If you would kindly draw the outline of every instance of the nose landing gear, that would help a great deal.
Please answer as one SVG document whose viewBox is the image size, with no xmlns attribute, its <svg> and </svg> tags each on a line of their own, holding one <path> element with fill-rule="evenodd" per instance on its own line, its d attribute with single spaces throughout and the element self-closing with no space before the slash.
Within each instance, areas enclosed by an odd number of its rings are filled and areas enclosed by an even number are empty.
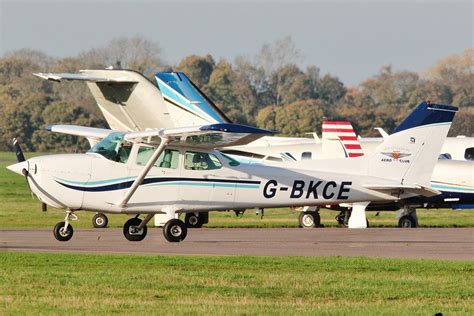
<svg viewBox="0 0 474 316">
<path fill-rule="evenodd" d="M 66 213 L 65 220 L 56 224 L 53 230 L 54 237 L 59 241 L 68 241 L 72 238 L 73 234 L 73 228 L 71 224 L 70 226 L 70 221 L 78 220 L 77 219 L 77 217 L 72 210 L 67 210 Z"/>
</svg>

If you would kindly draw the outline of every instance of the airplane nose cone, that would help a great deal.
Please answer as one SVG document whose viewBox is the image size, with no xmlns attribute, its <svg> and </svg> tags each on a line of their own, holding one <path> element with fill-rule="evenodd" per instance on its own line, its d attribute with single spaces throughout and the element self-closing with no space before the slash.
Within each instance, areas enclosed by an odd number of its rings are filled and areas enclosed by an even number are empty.
<svg viewBox="0 0 474 316">
<path fill-rule="evenodd" d="M 24 161 L 8 166 L 7 165 L 7 169 L 8 169 L 20 175 L 23 175 L 22 169 L 28 170 L 28 161 Z"/>
</svg>

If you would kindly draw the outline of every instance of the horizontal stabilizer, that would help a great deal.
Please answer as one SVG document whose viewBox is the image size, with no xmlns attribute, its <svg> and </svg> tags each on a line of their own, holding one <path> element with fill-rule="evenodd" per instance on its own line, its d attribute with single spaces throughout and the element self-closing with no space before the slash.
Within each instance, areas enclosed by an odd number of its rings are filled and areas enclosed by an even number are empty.
<svg viewBox="0 0 474 316">
<path fill-rule="evenodd" d="M 55 81 L 59 82 L 64 79 L 67 80 L 76 80 L 96 82 L 108 82 L 112 83 L 116 82 L 125 83 L 136 83 L 138 82 L 129 79 L 123 78 L 112 78 L 92 76 L 80 73 L 34 73 L 34 75 L 43 79 Z"/>
<path fill-rule="evenodd" d="M 393 185 L 364 185 L 364 187 L 373 190 L 378 191 L 383 193 L 387 193 L 393 191 L 402 191 L 419 195 L 427 197 L 432 197 L 441 194 L 441 192 L 432 188 L 420 185 L 399 185 L 395 186 Z"/>
</svg>

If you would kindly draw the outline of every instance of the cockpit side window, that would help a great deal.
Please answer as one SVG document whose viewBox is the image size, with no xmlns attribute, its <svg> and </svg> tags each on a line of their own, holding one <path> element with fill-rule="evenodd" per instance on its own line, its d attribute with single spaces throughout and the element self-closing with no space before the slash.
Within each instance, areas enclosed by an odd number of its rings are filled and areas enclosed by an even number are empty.
<svg viewBox="0 0 474 316">
<path fill-rule="evenodd" d="M 130 142 L 123 141 L 124 133 L 117 133 L 112 133 L 101 141 L 91 148 L 88 152 L 96 153 L 101 155 L 108 159 L 116 162 L 125 163 L 127 162 L 131 151 L 132 145 Z"/>
<path fill-rule="evenodd" d="M 185 152 L 184 168 L 190 170 L 214 170 L 222 168 L 222 164 L 219 160 L 215 155 L 209 153 L 197 152 Z"/>
<path fill-rule="evenodd" d="M 155 167 L 175 169 L 178 168 L 179 158 L 179 151 L 171 149 L 165 149 L 160 155 L 154 164 Z M 136 162 L 139 165 L 145 165 L 149 160 L 157 148 L 149 146 L 141 146 L 138 151 Z"/>
</svg>

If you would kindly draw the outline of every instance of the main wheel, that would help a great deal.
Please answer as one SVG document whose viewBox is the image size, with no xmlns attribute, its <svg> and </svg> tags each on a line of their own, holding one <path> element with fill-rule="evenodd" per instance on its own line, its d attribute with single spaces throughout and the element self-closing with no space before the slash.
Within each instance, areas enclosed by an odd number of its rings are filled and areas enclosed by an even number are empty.
<svg viewBox="0 0 474 316">
<path fill-rule="evenodd" d="M 92 220 L 93 226 L 96 228 L 103 228 L 107 227 L 108 223 L 108 219 L 106 215 L 101 213 L 96 213 L 98 214 L 95 214 Z"/>
<path fill-rule="evenodd" d="M 187 228 L 184 222 L 178 219 L 172 219 L 167 222 L 163 228 L 163 233 L 166 240 L 170 242 L 179 242 L 185 239 L 187 235 Z"/>
<path fill-rule="evenodd" d="M 66 229 L 64 229 L 65 223 L 66 222 L 60 222 L 56 224 L 53 230 L 54 236 L 58 241 L 68 241 L 72 238 L 73 234 L 73 227 L 69 224 Z"/>
<path fill-rule="evenodd" d="M 130 241 L 141 241 L 146 237 L 147 233 L 147 225 L 143 226 L 143 228 L 139 229 L 138 230 L 138 226 L 141 224 L 142 220 L 138 218 L 132 218 L 128 220 L 127 220 L 123 228 L 123 233 L 126 239 Z"/>
<path fill-rule="evenodd" d="M 406 216 L 402 216 L 399 220 L 399 227 L 404 228 L 416 228 L 417 226 L 417 224 L 416 219 L 409 215 L 404 215 Z"/>
<path fill-rule="evenodd" d="M 299 219 L 299 223 L 300 227 L 305 228 L 312 228 L 320 226 L 320 216 L 318 212 L 300 212 Z"/>
<path fill-rule="evenodd" d="M 203 224 L 203 221 L 199 212 L 197 216 L 196 213 L 186 213 L 185 218 L 185 223 L 188 228 L 201 228 Z"/>
</svg>

